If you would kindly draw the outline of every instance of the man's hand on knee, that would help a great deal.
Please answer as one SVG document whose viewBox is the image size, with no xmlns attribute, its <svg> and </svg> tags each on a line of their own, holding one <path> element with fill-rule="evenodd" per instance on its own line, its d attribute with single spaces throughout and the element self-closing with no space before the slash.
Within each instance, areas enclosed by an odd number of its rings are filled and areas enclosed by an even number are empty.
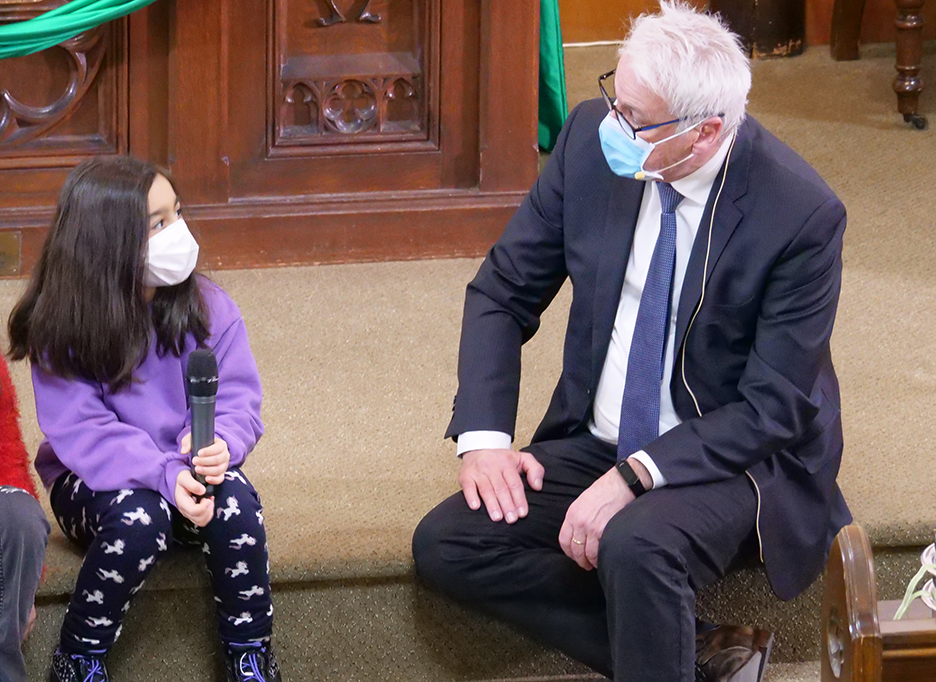
<svg viewBox="0 0 936 682">
<path fill-rule="evenodd" d="M 599 543 L 607 524 L 614 515 L 635 499 L 633 492 L 629 489 L 616 469 L 612 468 L 579 495 L 569 508 L 559 534 L 559 540 L 562 551 L 586 571 L 597 567 Z"/>
<path fill-rule="evenodd" d="M 510 524 L 527 515 L 528 507 L 521 475 L 525 473 L 529 486 L 537 491 L 542 489 L 544 467 L 529 453 L 510 450 L 497 449 L 493 450 L 476 450 L 467 452 L 462 455 L 463 464 L 458 479 L 468 505 L 472 510 L 478 510 L 483 503 L 491 519 L 496 522 L 503 519 Z"/>
</svg>

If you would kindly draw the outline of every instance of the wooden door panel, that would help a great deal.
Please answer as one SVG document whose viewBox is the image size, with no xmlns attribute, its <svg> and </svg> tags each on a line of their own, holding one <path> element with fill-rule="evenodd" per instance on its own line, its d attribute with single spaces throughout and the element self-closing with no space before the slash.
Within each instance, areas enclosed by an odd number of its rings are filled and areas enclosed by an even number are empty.
<svg viewBox="0 0 936 682">
<path fill-rule="evenodd" d="M 18 159 L 54 156 L 111 153 L 126 149 L 126 72 L 122 65 L 125 42 L 125 22 L 115 22 L 81 34 L 61 45 L 29 56 L 5 59 L 0 62 L 0 168 L 19 167 Z"/>
<path fill-rule="evenodd" d="M 273 127 L 270 155 L 359 154 L 389 142 L 408 140 L 437 142 L 437 101 L 429 102 L 429 91 L 436 91 L 439 0 L 388 0 L 382 3 L 335 0 L 301 1 L 279 0 L 272 3 L 273 59 L 269 61 Z M 309 17 L 311 8 L 321 9 L 319 17 Z"/>
<path fill-rule="evenodd" d="M 0 208 L 15 206 L 19 208 L 54 203 L 58 187 L 65 174 L 61 169 L 91 155 L 126 152 L 128 146 L 127 125 L 127 81 L 125 65 L 126 22 L 118 21 L 79 35 L 63 44 L 36 54 L 0 61 Z M 15 3 L 0 4 L 0 20 L 25 19 L 61 3 Z"/>
<path fill-rule="evenodd" d="M 477 20 L 465 27 L 466 11 L 462 0 L 450 1 L 442 11 L 440 0 L 403 0 L 380 3 L 353 3 L 346 13 L 339 3 L 318 2 L 318 15 L 310 11 L 308 2 L 271 1 L 265 36 L 257 22 L 242 21 L 248 5 L 232 4 L 232 43 L 253 46 L 230 73 L 230 120 L 240 125 L 228 135 L 231 201 L 281 194 L 309 198 L 334 194 L 417 191 L 477 185 L 478 163 L 464 163 L 466 152 L 476 159 L 478 107 L 476 62 L 464 58 L 480 38 Z M 442 78 L 438 64 L 444 42 L 448 54 L 459 55 Z M 333 5 L 347 18 L 327 26 L 320 23 L 334 18 Z M 264 43 L 272 56 L 261 58 Z M 356 19 L 366 13 L 370 21 Z"/>
<path fill-rule="evenodd" d="M 34 107 L 49 105 L 68 90 L 71 109 L 48 109 L 57 120 L 25 137 L 23 116 L 0 137 L 0 231 L 16 233 L 5 241 L 22 249 L 14 260 L 0 256 L 0 275 L 26 273 L 34 261 L 66 173 L 90 155 L 128 152 L 171 169 L 191 223 L 204 243 L 205 266 L 230 267 L 480 254 L 495 239 L 537 175 L 536 122 L 539 0 L 197 0 L 165 0 L 110 24 L 81 44 L 60 46 L 34 57 L 0 63 L 0 84 Z M 64 0 L 0 0 L 0 22 L 60 5 Z M 91 69 L 81 73 L 70 50 L 83 52 Z"/>
</svg>

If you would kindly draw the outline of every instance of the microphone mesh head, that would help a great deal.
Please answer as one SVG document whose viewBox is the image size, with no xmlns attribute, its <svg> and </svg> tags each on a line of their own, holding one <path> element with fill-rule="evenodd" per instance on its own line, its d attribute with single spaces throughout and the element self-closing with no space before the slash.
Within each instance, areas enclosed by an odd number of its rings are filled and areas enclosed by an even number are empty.
<svg viewBox="0 0 936 682">
<path fill-rule="evenodd" d="M 214 353 L 209 349 L 197 349 L 191 353 L 188 359 L 186 375 L 186 383 L 188 395 L 198 397 L 210 397 L 217 394 L 218 384 L 218 367 Z"/>
</svg>

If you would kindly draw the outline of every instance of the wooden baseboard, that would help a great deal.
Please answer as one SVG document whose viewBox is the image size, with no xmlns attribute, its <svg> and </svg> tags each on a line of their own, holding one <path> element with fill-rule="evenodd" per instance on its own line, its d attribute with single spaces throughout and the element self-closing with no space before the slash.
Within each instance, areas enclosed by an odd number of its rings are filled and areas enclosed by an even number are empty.
<svg viewBox="0 0 936 682">
<path fill-rule="evenodd" d="M 525 196 L 524 192 L 492 193 L 464 190 L 347 196 L 266 199 L 214 205 L 186 206 L 186 217 L 201 246 L 201 266 L 210 269 L 233 269 L 317 264 L 482 256 L 494 243 Z M 54 211 L 50 208 L 27 208 L 5 212 L 0 222 L 0 242 L 17 246 L 18 252 L 2 253 L 0 277 L 20 277 L 28 275 L 37 260 Z"/>
</svg>

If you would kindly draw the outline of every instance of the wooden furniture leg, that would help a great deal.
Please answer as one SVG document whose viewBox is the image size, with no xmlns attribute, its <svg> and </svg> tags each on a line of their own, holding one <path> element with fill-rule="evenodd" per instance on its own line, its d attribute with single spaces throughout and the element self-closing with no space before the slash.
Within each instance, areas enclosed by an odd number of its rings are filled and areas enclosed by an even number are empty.
<svg viewBox="0 0 936 682">
<path fill-rule="evenodd" d="M 835 61 L 854 60 L 859 59 L 859 52 L 858 48 L 862 18 L 866 0 L 834 0 L 831 28 L 830 43 L 831 56 Z"/>
<path fill-rule="evenodd" d="M 927 127 L 927 119 L 918 113 L 918 105 L 919 95 L 925 86 L 920 75 L 922 56 L 922 29 L 924 23 L 921 12 L 925 0 L 895 0 L 898 12 L 895 22 L 898 31 L 897 35 L 896 76 L 893 87 L 898 99 L 898 111 L 903 115 L 905 122 L 911 123 L 914 128 L 922 130 Z"/>
<path fill-rule="evenodd" d="M 936 677 L 936 617 L 923 602 L 912 602 L 904 619 L 894 620 L 900 601 L 877 601 L 876 586 L 871 548 L 866 534 L 859 525 L 849 525 L 841 531 L 834 542 L 828 562 L 822 608 L 821 682 L 932 682 Z"/>
<path fill-rule="evenodd" d="M 878 620 L 876 586 L 871 548 L 867 535 L 859 525 L 850 525 L 843 529 L 835 539 L 828 562 L 822 608 L 821 682 L 882 682 L 881 673 L 882 642 Z"/>
</svg>

